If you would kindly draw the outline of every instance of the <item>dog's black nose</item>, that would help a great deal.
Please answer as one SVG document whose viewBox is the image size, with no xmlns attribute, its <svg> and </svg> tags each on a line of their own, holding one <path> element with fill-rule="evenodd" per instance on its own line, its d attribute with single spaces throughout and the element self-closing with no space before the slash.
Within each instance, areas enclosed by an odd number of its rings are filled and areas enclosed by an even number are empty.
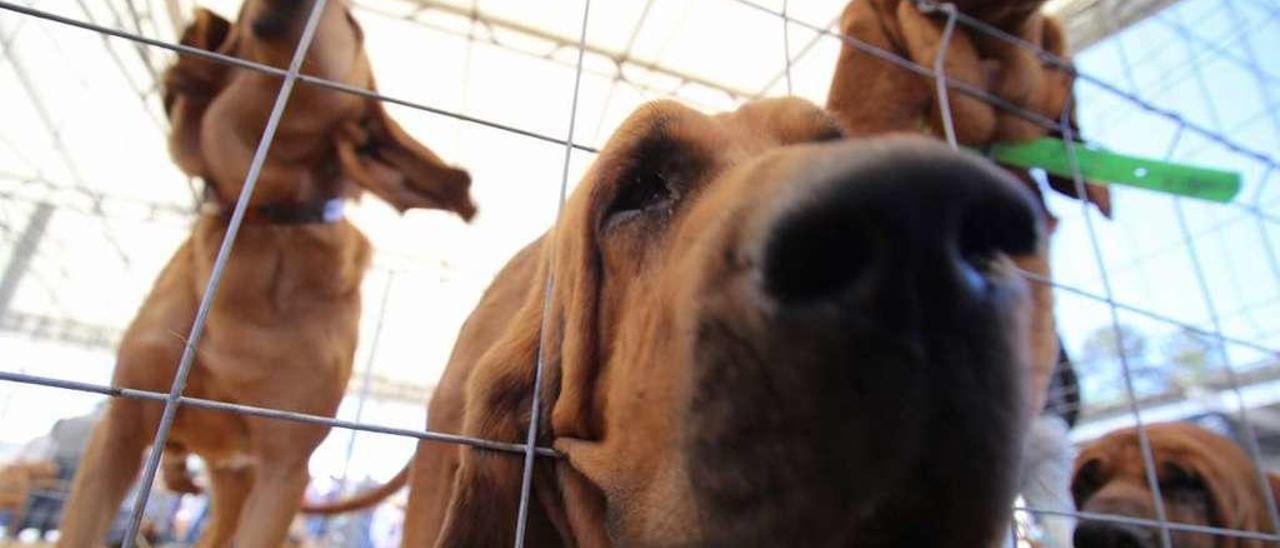
<svg viewBox="0 0 1280 548">
<path fill-rule="evenodd" d="M 1151 548 L 1156 546 L 1153 531 L 1130 525 L 1105 522 L 1084 522 L 1077 526 L 1073 539 L 1074 547 L 1079 548 Z"/>
<path fill-rule="evenodd" d="M 925 298 L 952 299 L 956 292 L 972 293 L 983 289 L 990 260 L 998 254 L 1020 255 L 1035 251 L 1042 221 L 1028 190 L 1008 174 L 977 156 L 955 152 L 940 144 L 920 139 L 892 139 L 833 145 L 833 154 L 848 154 L 814 181 L 795 203 L 787 206 L 772 229 L 764 253 L 764 284 L 766 293 L 785 305 L 853 299 L 861 305 L 889 309 L 897 308 L 897 302 L 873 303 L 887 297 L 895 301 L 908 294 Z"/>
<path fill-rule="evenodd" d="M 302 21 L 310 11 L 313 1 L 299 0 L 267 0 L 261 5 L 257 15 L 253 18 L 251 26 L 254 36 L 262 40 L 272 40 L 290 38 L 291 29 L 301 29 Z"/>
</svg>

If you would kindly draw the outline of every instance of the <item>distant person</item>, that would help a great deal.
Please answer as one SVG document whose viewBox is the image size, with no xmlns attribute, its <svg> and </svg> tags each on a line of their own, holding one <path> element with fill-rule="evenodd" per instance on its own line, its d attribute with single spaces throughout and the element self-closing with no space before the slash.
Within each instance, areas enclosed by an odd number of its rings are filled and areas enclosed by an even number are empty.
<svg viewBox="0 0 1280 548">
<path fill-rule="evenodd" d="M 86 447 L 92 428 L 105 408 L 105 400 L 97 404 L 88 414 L 56 421 L 46 435 L 30 441 L 20 449 L 18 458 L 28 461 L 48 461 L 54 464 L 56 475 L 52 482 L 54 488 L 32 490 L 28 496 L 23 522 L 9 525 L 17 532 L 27 529 L 35 529 L 42 539 L 47 532 L 57 528 L 61 515 L 63 500 L 69 481 L 73 477 L 81 455 Z"/>
</svg>

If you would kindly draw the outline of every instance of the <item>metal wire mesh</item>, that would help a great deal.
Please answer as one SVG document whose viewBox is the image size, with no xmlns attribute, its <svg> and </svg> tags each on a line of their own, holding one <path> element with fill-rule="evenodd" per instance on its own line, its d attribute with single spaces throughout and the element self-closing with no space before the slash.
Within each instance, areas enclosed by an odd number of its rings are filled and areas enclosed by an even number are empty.
<svg viewBox="0 0 1280 548">
<path fill-rule="evenodd" d="M 920 7 L 946 17 L 945 45 L 956 29 L 985 34 L 1032 51 L 1042 62 L 1075 71 L 1084 138 L 1170 159 L 1212 161 L 1246 173 L 1244 201 L 1217 206 L 1117 189 L 1122 204 L 1150 216 L 1102 222 L 1086 204 L 1050 203 L 1063 217 L 1057 247 L 1074 255 L 1056 255 L 1053 281 L 1027 274 L 1029 281 L 1055 287 L 1069 347 L 1084 352 L 1077 364 L 1090 375 L 1118 380 L 1123 389 L 1098 390 L 1109 381 L 1085 380 L 1085 393 L 1101 394 L 1082 410 L 1086 420 L 1074 435 L 1081 442 L 1116 426 L 1195 416 L 1186 406 L 1231 416 L 1265 486 L 1264 467 L 1276 452 L 1270 440 L 1280 435 L 1268 406 L 1277 403 L 1280 329 L 1268 326 L 1280 312 L 1280 271 L 1271 237 L 1280 203 L 1274 183 L 1280 139 L 1276 97 L 1280 70 L 1258 53 L 1279 40 L 1280 7 L 1264 0 L 1225 0 L 1213 7 L 1229 21 L 1218 26 L 1204 24 L 1209 0 L 1190 0 L 1152 16 L 1134 29 L 1120 31 L 1080 60 L 1079 69 L 1031 44 L 956 10 L 954 5 L 921 0 Z M 162 49 L 281 77 L 284 81 L 206 291 L 169 394 L 120 388 L 59 378 L 37 363 L 10 364 L 0 380 L 115 397 L 165 402 L 165 412 L 137 490 L 123 542 L 129 547 L 137 536 L 168 429 L 180 405 L 410 438 L 462 444 L 523 456 L 525 462 L 517 530 L 524 532 L 534 458 L 557 456 L 550 448 L 536 446 L 539 390 L 533 390 L 532 425 L 523 444 L 373 424 L 360 419 L 346 420 L 182 396 L 184 380 L 259 169 L 269 151 L 275 126 L 295 82 L 351 94 L 562 148 L 557 205 L 563 202 L 575 169 L 575 153 L 589 158 L 608 124 L 596 119 L 593 143 L 578 142 L 579 93 L 585 77 L 603 76 L 609 85 L 600 119 L 614 107 L 617 86 L 632 86 L 651 96 L 676 96 L 710 109 L 780 92 L 804 94 L 797 72 L 830 72 L 830 63 L 805 61 L 845 44 L 934 81 L 944 112 L 953 93 L 974 97 L 1041 126 L 1074 136 L 1067 118 L 1049 119 L 945 74 L 945 49 L 931 68 L 831 30 L 844 1 L 822 6 L 824 25 L 805 19 L 812 13 L 784 0 L 777 8 L 748 0 L 707 0 L 699 4 L 740 7 L 735 15 L 767 21 L 780 31 L 781 68 L 755 91 L 640 57 L 633 51 L 642 29 L 661 19 L 661 2 L 645 1 L 625 46 L 618 52 L 590 43 L 591 2 L 583 2 L 577 40 L 539 31 L 468 7 L 427 2 L 363 2 L 356 9 L 427 29 L 457 33 L 458 25 L 437 25 L 421 16 L 429 9 L 468 20 L 467 41 L 524 50 L 530 62 L 556 63 L 571 69 L 573 84 L 565 136 L 555 132 L 349 86 L 297 72 L 311 33 L 305 32 L 290 67 L 284 70 L 173 43 L 128 0 L 103 23 L 82 3 L 80 18 L 5 0 L 0 0 L 0 43 L 11 71 L 50 136 L 48 147 L 68 168 L 67 173 L 46 174 L 36 165 L 2 177 L 17 184 L 0 188 L 0 212 L 9 272 L 23 272 L 42 246 L 55 245 L 42 237 L 54 209 L 100 224 L 106 251 L 126 266 L 137 259 L 135 248 L 106 217 L 130 215 L 143 224 L 181 221 L 190 195 L 160 202 L 150 199 L 120 199 L 92 187 L 72 150 L 59 133 L 61 104 L 46 99 L 23 64 L 13 36 L 20 25 L 52 25 L 100 36 L 121 71 L 130 74 L 128 52 L 137 57 L 145 72 L 127 87 L 160 135 L 165 131 L 153 103 Z M 1163 546 L 1171 546 L 1171 532 L 1184 531 L 1279 542 L 1280 535 L 1182 524 L 1166 519 L 1149 443 L 1142 434 L 1148 481 L 1155 498 L 1157 520 L 1018 506 L 1018 513 L 1042 520 L 1063 517 L 1123 523 L 1158 529 Z M 1203 344 L 1195 380 L 1170 382 L 1168 367 L 1152 364 L 1154 351 L 1125 347 L 1136 326 Z M 1226 94 L 1212 79 L 1227 66 L 1254 90 L 1259 107 L 1241 116 L 1222 104 L 1240 99 L 1235 91 Z M 0 328 L 22 332 L 21 314 L 10 305 L 17 282 L 0 284 Z M 1163 36 L 1134 55 L 1130 32 Z M 542 41 L 532 48 L 513 44 L 502 33 L 523 32 Z M 380 268 L 388 276 L 377 320 L 379 333 L 395 268 Z M 64 306 L 57 287 L 45 287 L 44 305 Z M 1105 318 L 1091 334 L 1071 321 Z M 1267 500 L 1271 526 L 1280 532 L 1275 500 Z M 22 164 L 21 145 L 0 142 L 10 155 Z M 944 135 L 954 147 L 957 140 L 947 113 Z M 72 339 L 78 327 L 61 323 L 62 339 Z M 1158 137 L 1134 140 L 1135 125 Z M 1164 60 L 1177 45 L 1184 49 L 1181 60 Z M 1180 287 L 1178 298 L 1152 293 Z M 1084 182 L 1078 167 L 1073 174 L 1081 196 Z M 794 48 L 796 36 L 813 35 L 799 49 Z M 81 337 L 110 340 L 114 335 L 88 333 Z M 313 3 L 311 26 L 325 0 Z M 571 62 L 558 53 L 572 51 Z"/>
</svg>

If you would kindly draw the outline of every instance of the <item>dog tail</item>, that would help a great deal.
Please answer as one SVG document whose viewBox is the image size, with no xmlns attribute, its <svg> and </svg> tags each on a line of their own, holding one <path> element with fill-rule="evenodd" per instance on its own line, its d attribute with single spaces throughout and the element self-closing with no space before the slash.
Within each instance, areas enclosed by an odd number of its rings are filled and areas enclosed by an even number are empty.
<svg viewBox="0 0 1280 548">
<path fill-rule="evenodd" d="M 301 510 L 302 513 L 316 515 L 330 515 L 368 508 L 380 502 L 396 492 L 406 484 L 409 471 L 410 464 L 406 464 L 396 475 L 387 482 L 374 488 L 346 499 L 331 502 L 313 503 L 304 500 Z"/>
</svg>

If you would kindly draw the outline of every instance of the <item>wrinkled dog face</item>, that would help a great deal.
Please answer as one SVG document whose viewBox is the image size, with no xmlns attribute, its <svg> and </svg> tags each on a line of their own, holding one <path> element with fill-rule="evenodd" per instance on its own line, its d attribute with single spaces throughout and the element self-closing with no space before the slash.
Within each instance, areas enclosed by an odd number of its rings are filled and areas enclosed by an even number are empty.
<svg viewBox="0 0 1280 548">
<path fill-rule="evenodd" d="M 1266 505 L 1251 461 L 1245 452 L 1232 441 L 1192 425 L 1177 423 L 1147 424 L 1147 433 L 1166 518 L 1175 523 L 1252 531 L 1270 531 Z M 1158 519 L 1153 496 L 1147 480 L 1141 444 L 1136 429 L 1125 429 L 1107 435 L 1084 448 L 1077 459 L 1071 490 L 1077 506 L 1082 511 L 1152 520 Z M 1131 546 L 1137 548 L 1161 546 L 1158 529 L 1104 521 L 1084 521 L 1077 526 L 1074 542 L 1077 547 Z M 1180 548 L 1220 546 L 1254 546 L 1254 542 L 1203 533 L 1170 530 L 1173 546 Z"/>
<path fill-rule="evenodd" d="M 605 148 L 569 208 L 582 207 L 594 257 L 586 262 L 598 272 L 598 366 L 582 401 L 557 401 L 551 422 L 557 446 L 604 500 L 607 532 L 617 545 L 765 544 L 888 546 L 923 545 L 984 546 L 1004 532 L 1020 445 L 1027 350 L 1025 283 L 1007 270 L 1007 255 L 1034 252 L 1041 222 L 1025 190 L 986 163 L 922 139 L 842 141 L 833 121 L 806 101 L 783 99 L 752 103 L 728 115 L 706 116 L 672 103 L 655 104 L 633 115 Z"/>
<path fill-rule="evenodd" d="M 1151 492 L 1148 487 L 1140 455 L 1131 458 L 1112 459 L 1092 458 L 1081 466 L 1073 482 L 1073 493 L 1084 511 L 1133 517 L 1151 520 L 1157 519 Z M 1166 460 L 1158 468 L 1157 480 L 1160 485 L 1166 516 L 1169 521 L 1192 525 L 1213 526 L 1212 514 L 1214 510 L 1213 496 L 1203 476 L 1174 461 Z M 1078 529 L 1075 546 L 1119 546 L 1122 539 L 1135 548 L 1160 546 L 1157 529 L 1116 524 L 1087 522 Z M 1179 548 L 1206 547 L 1216 546 L 1214 535 L 1173 531 L 1170 538 Z M 1136 444 L 1128 451 L 1137 452 Z"/>
</svg>

